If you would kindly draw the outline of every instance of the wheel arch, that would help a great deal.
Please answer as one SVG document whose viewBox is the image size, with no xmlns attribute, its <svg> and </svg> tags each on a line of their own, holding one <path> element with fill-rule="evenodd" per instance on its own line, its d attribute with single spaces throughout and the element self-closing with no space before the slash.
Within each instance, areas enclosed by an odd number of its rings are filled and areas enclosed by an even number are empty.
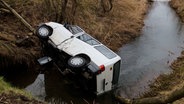
<svg viewBox="0 0 184 104">
<path fill-rule="evenodd" d="M 47 40 L 49 36 L 51 36 L 53 32 L 53 28 L 50 26 L 46 24 L 41 24 L 36 28 L 36 32 L 35 32 L 38 37 L 43 40 Z M 39 32 L 38 32 L 41 27 L 46 27 L 49 31 L 49 32 L 48 36 L 44 37 L 39 34 Z"/>
<path fill-rule="evenodd" d="M 78 54 L 74 56 L 79 56 L 84 58 L 85 59 L 86 59 L 87 64 L 90 63 L 91 59 L 89 56 L 83 53 L 82 54 Z"/>
</svg>

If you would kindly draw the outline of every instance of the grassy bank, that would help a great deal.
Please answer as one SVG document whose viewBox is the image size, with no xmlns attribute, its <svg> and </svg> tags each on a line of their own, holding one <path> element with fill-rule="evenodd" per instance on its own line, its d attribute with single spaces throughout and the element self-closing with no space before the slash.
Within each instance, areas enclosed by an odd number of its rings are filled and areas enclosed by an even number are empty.
<svg viewBox="0 0 184 104">
<path fill-rule="evenodd" d="M 13 87 L 9 84 L 6 82 L 5 83 L 2 77 L 0 77 L 0 103 L 5 104 L 44 104 L 44 103 L 35 99 L 28 93 L 24 91 Z"/>
<path fill-rule="evenodd" d="M 88 10 L 82 10 L 82 8 L 78 8 L 83 12 L 76 13 L 76 17 L 75 24 L 77 24 L 82 27 L 89 33 L 106 45 L 110 48 L 115 51 L 124 44 L 125 44 L 133 40 L 140 35 L 140 30 L 142 29 L 144 16 L 146 12 L 147 8 L 147 0 L 114 0 L 113 5 L 113 9 L 108 13 L 104 14 L 97 11 L 99 9 L 94 10 L 90 10 L 91 7 L 94 7 L 99 8 L 95 5 L 98 4 L 92 1 L 84 0 L 83 0 L 84 2 L 81 7 L 87 7 Z"/>
<path fill-rule="evenodd" d="M 170 92 L 172 90 L 182 86 L 184 83 L 184 51 L 181 56 L 176 59 L 177 60 L 173 62 L 171 66 L 171 68 L 174 70 L 168 75 L 162 75 L 157 78 L 154 83 L 150 85 L 151 91 L 145 95 L 148 96 L 156 96 L 161 94 L 165 94 Z"/>
</svg>

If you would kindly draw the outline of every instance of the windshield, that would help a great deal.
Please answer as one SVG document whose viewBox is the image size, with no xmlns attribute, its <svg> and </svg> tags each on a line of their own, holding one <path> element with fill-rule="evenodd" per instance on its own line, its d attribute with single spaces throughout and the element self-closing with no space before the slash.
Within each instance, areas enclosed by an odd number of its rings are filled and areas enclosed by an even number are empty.
<svg viewBox="0 0 184 104">
<path fill-rule="evenodd" d="M 91 45 L 96 45 L 101 44 L 99 42 L 87 34 L 85 32 L 84 34 L 77 37 L 79 39 Z"/>
<path fill-rule="evenodd" d="M 78 33 L 83 32 L 83 30 L 77 26 L 72 26 L 71 24 L 69 28 L 68 26 L 68 30 L 71 32 L 73 33 L 71 34 L 75 34 L 74 35 Z"/>
</svg>

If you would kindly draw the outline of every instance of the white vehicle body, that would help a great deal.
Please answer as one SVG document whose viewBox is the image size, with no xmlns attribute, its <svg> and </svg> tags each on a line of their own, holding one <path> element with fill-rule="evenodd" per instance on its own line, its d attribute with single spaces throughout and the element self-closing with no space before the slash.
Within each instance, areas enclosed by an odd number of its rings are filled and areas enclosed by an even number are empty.
<svg viewBox="0 0 184 104">
<path fill-rule="evenodd" d="M 97 73 L 95 76 L 96 87 L 94 92 L 98 95 L 111 90 L 117 82 L 118 81 L 120 66 L 121 58 L 115 53 L 98 41 L 92 37 L 90 36 L 83 30 L 80 27 L 76 26 L 71 26 L 71 27 L 67 29 L 64 25 L 53 22 L 49 22 L 44 24 L 52 28 L 52 33 L 48 38 L 46 41 L 50 44 L 55 48 L 66 53 L 72 57 L 75 56 L 82 54 L 83 56 L 83 54 L 87 55 L 90 59 L 90 62 L 85 66 L 87 67 L 92 71 L 90 72 Z M 101 67 L 105 68 L 102 70 L 99 68 Z M 86 75 L 83 72 L 84 76 Z"/>
</svg>

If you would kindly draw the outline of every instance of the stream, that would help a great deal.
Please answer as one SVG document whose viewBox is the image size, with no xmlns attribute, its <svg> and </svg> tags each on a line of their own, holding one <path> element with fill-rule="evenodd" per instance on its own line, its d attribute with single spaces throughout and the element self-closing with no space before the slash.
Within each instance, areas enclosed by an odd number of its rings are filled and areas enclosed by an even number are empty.
<svg viewBox="0 0 184 104">
<path fill-rule="evenodd" d="M 173 9 L 169 6 L 168 2 L 155 1 L 152 6 L 147 16 L 144 21 L 145 25 L 142 30 L 142 35 L 133 42 L 129 44 L 126 45 L 120 49 L 119 54 L 121 57 L 123 61 L 122 62 L 122 69 L 120 77 L 120 81 L 119 83 L 121 87 L 118 90 L 121 95 L 129 98 L 133 98 L 137 97 L 141 94 L 149 89 L 148 85 L 156 78 L 161 74 L 163 74 L 167 73 L 171 71 L 170 67 L 169 67 L 172 62 L 179 56 L 181 52 L 184 48 L 184 30 L 182 25 L 178 17 Z"/>
<path fill-rule="evenodd" d="M 121 71 L 119 81 L 119 86 L 116 90 L 98 97 L 97 99 L 92 95 L 90 95 L 80 90 L 77 85 L 73 84 L 67 80 L 67 78 L 63 76 L 54 68 L 43 73 L 24 73 L 17 75 L 7 77 L 7 79 L 14 85 L 20 88 L 24 89 L 40 99 L 46 101 L 53 103 L 68 104 L 86 104 L 90 103 L 111 104 L 117 103 L 113 98 L 113 92 L 127 98 L 135 98 L 144 93 L 144 92 L 149 90 L 149 84 L 156 78 L 161 74 L 165 74 L 171 72 L 170 65 L 172 61 L 176 59 L 184 48 L 184 29 L 178 17 L 174 11 L 169 5 L 168 2 L 154 1 L 144 21 L 145 25 L 143 28 L 141 33 L 142 35 L 134 41 L 122 47 L 118 52 L 122 59 Z"/>
</svg>

